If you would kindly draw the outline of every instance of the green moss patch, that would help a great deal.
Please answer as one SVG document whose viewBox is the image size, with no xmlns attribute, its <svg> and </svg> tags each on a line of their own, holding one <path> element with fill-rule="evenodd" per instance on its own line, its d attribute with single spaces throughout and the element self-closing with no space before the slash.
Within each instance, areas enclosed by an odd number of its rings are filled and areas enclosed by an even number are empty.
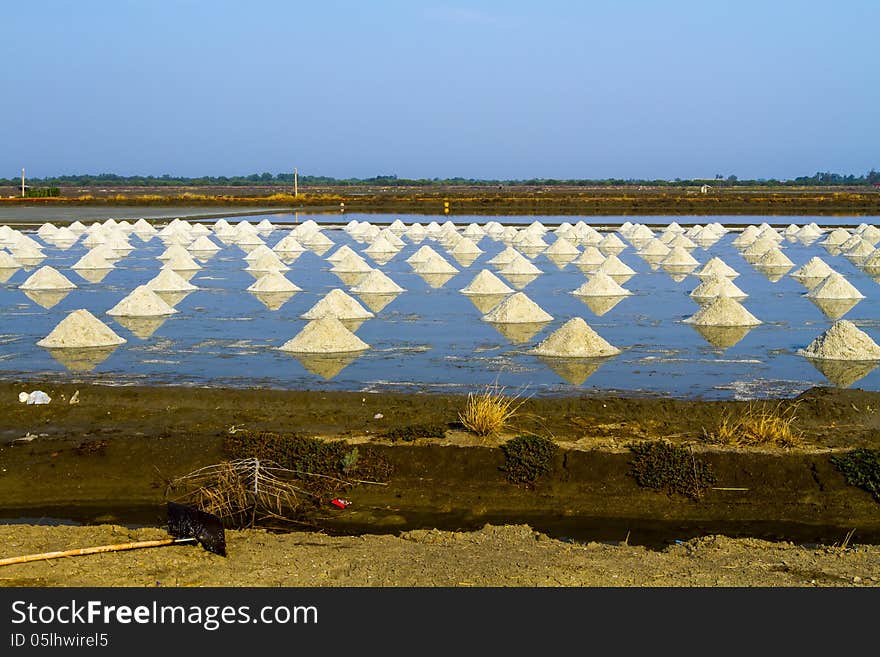
<svg viewBox="0 0 880 657">
<path fill-rule="evenodd" d="M 699 499 L 707 489 L 716 483 L 716 476 L 709 464 L 695 457 L 689 448 L 674 445 L 665 441 L 651 441 L 628 445 L 633 454 L 628 475 L 634 477 L 639 486 L 660 490 L 672 494 L 680 494 L 693 499 Z"/>
<path fill-rule="evenodd" d="M 875 500 L 880 502 L 880 450 L 864 448 L 859 448 L 841 455 L 830 456 L 829 460 L 844 476 L 848 484 L 858 487 L 872 494 Z"/>
<path fill-rule="evenodd" d="M 507 473 L 507 479 L 513 483 L 533 487 L 538 478 L 550 471 L 553 464 L 553 460 L 559 449 L 554 441 L 538 436 L 519 436 L 508 441 L 501 446 L 505 459 L 505 464 L 501 469 Z"/>
</svg>

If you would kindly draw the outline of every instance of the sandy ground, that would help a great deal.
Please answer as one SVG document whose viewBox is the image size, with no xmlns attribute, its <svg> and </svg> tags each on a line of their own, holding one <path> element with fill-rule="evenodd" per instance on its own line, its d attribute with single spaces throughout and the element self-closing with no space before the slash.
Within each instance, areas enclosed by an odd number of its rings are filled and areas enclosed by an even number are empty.
<svg viewBox="0 0 880 657">
<path fill-rule="evenodd" d="M 0 584 L 8 586 L 272 586 L 503 587 L 705 587 L 880 586 L 880 546 L 832 546 L 809 548 L 783 543 L 710 536 L 655 551 L 638 546 L 568 543 L 548 538 L 524 525 L 488 526 L 479 531 L 466 533 L 417 530 L 394 536 L 373 535 L 333 537 L 317 533 L 269 534 L 260 530 L 227 532 L 228 557 L 217 556 L 194 546 L 173 546 L 42 561 L 0 568 Z M 160 529 L 129 530 L 118 526 L 106 525 L 91 527 L 0 526 L 0 544 L 5 555 L 166 537 Z"/>
</svg>

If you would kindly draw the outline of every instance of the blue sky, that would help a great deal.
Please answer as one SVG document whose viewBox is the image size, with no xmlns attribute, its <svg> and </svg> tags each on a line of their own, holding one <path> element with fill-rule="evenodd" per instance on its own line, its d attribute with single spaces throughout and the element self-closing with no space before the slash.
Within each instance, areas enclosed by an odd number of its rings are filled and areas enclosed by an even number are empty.
<svg viewBox="0 0 880 657">
<path fill-rule="evenodd" d="M 0 118 L 0 177 L 15 177 L 24 165 L 31 176 L 81 173 L 235 175 L 266 171 L 349 177 L 395 174 L 402 177 L 563 178 L 728 176 L 785 178 L 827 170 L 860 174 L 880 164 L 880 64 L 877 45 L 880 3 L 875 0 L 740 2 L 639 1 L 543 2 L 267 1 L 34 0 L 5 9 L 3 22 Z"/>
</svg>

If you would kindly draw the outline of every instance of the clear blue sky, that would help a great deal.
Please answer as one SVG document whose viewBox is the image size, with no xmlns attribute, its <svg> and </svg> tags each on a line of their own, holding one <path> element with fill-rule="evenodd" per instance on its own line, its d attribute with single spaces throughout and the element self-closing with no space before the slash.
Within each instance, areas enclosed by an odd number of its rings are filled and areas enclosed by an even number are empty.
<svg viewBox="0 0 880 657">
<path fill-rule="evenodd" d="M 367 1 L 32 0 L 4 6 L 0 44 L 2 97 L 0 104 L 0 177 L 15 177 L 24 165 L 31 176 L 79 173 L 235 175 L 266 171 L 349 177 L 395 174 L 401 177 L 563 178 L 728 176 L 787 178 L 826 170 L 860 174 L 880 164 L 880 3 L 876 0 L 735 2 L 658 0 L 445 2 Z"/>
</svg>

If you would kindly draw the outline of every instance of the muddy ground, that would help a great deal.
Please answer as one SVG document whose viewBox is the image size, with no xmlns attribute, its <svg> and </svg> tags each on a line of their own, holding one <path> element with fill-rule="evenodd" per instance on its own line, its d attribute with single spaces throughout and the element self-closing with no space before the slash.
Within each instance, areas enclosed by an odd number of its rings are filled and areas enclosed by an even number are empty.
<svg viewBox="0 0 880 657">
<path fill-rule="evenodd" d="M 382 482 L 357 484 L 344 492 L 352 504 L 342 511 L 321 500 L 308 520 L 293 532 L 229 531 L 230 556 L 225 560 L 196 548 L 182 546 L 10 566 L 0 571 L 0 584 L 15 585 L 341 585 L 573 585 L 577 586 L 662 585 L 876 585 L 880 576 L 880 507 L 869 493 L 849 484 L 828 458 L 855 447 L 880 448 L 880 392 L 815 388 L 795 399 L 767 402 L 784 410 L 794 405 L 799 442 L 793 447 L 719 445 L 710 438 L 724 412 L 743 412 L 747 403 L 595 396 L 526 399 L 510 431 L 494 438 L 477 438 L 458 423 L 465 396 L 80 385 L 30 381 L 0 383 L 0 517 L 19 524 L 0 525 L 0 557 L 165 535 L 162 527 L 167 480 L 226 458 L 223 439 L 242 431 L 299 432 L 328 439 L 342 439 L 382 458 L 391 473 Z M 660 437 L 685 446 L 714 469 L 718 482 L 697 499 L 642 487 L 630 476 L 631 444 Z M 561 447 L 550 468 L 532 487 L 507 480 L 501 443 L 523 432 L 550 437 Z M 386 432 L 420 423 L 442 424 L 443 437 L 391 441 Z M 53 398 L 47 406 L 19 404 L 18 392 L 42 389 Z M 48 518 L 75 520 L 92 526 L 37 526 Z"/>
</svg>

